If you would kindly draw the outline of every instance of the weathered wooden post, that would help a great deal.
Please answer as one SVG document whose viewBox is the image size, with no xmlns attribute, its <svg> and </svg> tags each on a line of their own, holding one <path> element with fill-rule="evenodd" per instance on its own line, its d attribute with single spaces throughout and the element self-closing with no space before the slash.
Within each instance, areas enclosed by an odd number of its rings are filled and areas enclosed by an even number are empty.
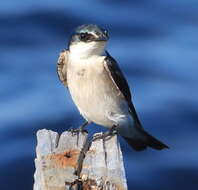
<svg viewBox="0 0 198 190">
<path fill-rule="evenodd" d="M 91 143 L 89 142 L 87 133 L 82 133 L 78 134 L 67 131 L 63 133 L 59 136 L 58 133 L 44 129 L 37 132 L 37 143 L 36 153 L 37 157 L 35 160 L 36 171 L 34 177 L 35 181 L 34 186 L 34 190 L 127 190 L 126 178 L 123 163 L 122 154 L 118 140 L 116 135 L 105 140 L 101 139 L 96 140 Z"/>
</svg>

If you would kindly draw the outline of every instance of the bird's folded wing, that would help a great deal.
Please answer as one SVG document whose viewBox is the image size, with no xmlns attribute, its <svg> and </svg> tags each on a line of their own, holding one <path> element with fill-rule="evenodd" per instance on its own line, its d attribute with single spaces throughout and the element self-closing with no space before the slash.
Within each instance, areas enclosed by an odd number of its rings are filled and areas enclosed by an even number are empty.
<svg viewBox="0 0 198 190">
<path fill-rule="evenodd" d="M 116 86 L 118 90 L 119 90 L 126 100 L 128 102 L 132 101 L 131 100 L 131 95 L 129 87 L 127 82 L 123 74 L 116 61 L 112 58 L 108 52 L 107 53 L 106 51 L 107 55 L 104 60 L 104 67 L 108 74 L 111 79 Z"/>
<path fill-rule="evenodd" d="M 63 50 L 60 54 L 58 59 L 57 66 L 57 72 L 60 80 L 64 85 L 65 86 L 67 87 L 67 72 L 68 58 L 68 54 L 69 54 L 68 50 Z"/>
<path fill-rule="evenodd" d="M 104 67 L 112 81 L 116 86 L 117 88 L 123 96 L 127 102 L 129 107 L 129 111 L 137 123 L 141 126 L 140 122 L 133 104 L 131 100 L 131 94 L 127 81 L 124 76 L 116 61 L 112 58 L 108 52 L 107 53 L 106 51 L 107 55 L 104 60 Z"/>
</svg>

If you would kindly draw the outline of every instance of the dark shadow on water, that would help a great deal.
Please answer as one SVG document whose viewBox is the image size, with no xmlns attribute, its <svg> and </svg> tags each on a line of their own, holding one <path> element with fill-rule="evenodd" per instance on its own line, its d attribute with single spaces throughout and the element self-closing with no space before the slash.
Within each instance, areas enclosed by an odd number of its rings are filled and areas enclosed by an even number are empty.
<svg viewBox="0 0 198 190">
<path fill-rule="evenodd" d="M 176 190 L 174 189 L 185 190 L 187 189 L 192 190 L 197 190 L 198 188 L 198 180 L 197 182 L 198 174 L 198 169 L 194 168 L 184 168 L 180 167 L 182 168 L 172 168 L 162 169 L 156 172 L 154 170 L 155 174 L 153 178 L 150 178 L 150 182 L 145 182 L 148 184 L 145 184 L 143 180 L 141 183 L 137 184 L 137 182 L 133 180 L 133 176 L 136 173 L 132 174 L 131 172 L 130 180 L 128 177 L 128 188 L 131 189 L 135 189 L 144 190 L 148 189 L 155 190 Z"/>
<path fill-rule="evenodd" d="M 19 159 L 12 160 L 12 161 L 6 164 L 0 166 L 0 177 L 1 189 L 6 190 L 17 189 L 15 190 L 24 189 L 32 189 L 33 187 L 33 183 L 34 165 L 34 158 L 29 156 L 25 157 L 23 157 Z"/>
</svg>

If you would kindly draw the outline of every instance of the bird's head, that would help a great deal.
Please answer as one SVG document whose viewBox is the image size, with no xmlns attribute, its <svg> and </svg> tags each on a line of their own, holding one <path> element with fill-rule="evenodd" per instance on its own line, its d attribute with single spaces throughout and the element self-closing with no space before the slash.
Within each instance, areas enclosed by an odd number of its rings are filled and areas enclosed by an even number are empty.
<svg viewBox="0 0 198 190">
<path fill-rule="evenodd" d="M 69 47 L 70 53 L 76 56 L 81 57 L 87 57 L 95 55 L 100 55 L 104 53 L 106 43 L 108 40 L 109 39 L 107 31 L 104 29 L 99 27 L 99 26 L 92 24 L 85 24 L 87 25 L 82 25 L 77 28 L 74 33 L 71 37 L 71 39 L 69 43 Z"/>
</svg>

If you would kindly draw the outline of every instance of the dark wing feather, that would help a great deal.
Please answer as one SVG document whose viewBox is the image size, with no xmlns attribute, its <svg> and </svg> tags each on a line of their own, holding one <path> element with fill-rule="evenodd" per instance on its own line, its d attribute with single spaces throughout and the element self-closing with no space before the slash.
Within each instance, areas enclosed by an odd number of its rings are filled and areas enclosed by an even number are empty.
<svg viewBox="0 0 198 190">
<path fill-rule="evenodd" d="M 63 50 L 60 54 L 58 59 L 57 66 L 57 72 L 60 80 L 64 85 L 65 86 L 67 87 L 67 69 L 68 59 L 68 55 L 69 51 L 67 50 Z"/>
<path fill-rule="evenodd" d="M 127 81 L 124 76 L 122 72 L 114 58 L 113 59 L 107 51 L 107 55 L 104 61 L 104 66 L 109 75 L 109 76 L 113 82 L 122 94 L 126 100 L 128 104 L 129 108 L 129 110 L 135 120 L 139 125 L 140 128 L 141 126 L 140 122 L 139 120 L 135 109 L 132 103 L 131 99 L 131 95 L 129 87 Z"/>
<path fill-rule="evenodd" d="M 106 51 L 107 55 L 105 59 L 104 66 L 110 77 L 113 82 L 123 95 L 127 101 L 128 102 L 132 101 L 131 100 L 131 95 L 129 87 L 127 82 L 122 72 L 114 58 L 110 56 L 111 55 L 107 52 Z"/>
</svg>

